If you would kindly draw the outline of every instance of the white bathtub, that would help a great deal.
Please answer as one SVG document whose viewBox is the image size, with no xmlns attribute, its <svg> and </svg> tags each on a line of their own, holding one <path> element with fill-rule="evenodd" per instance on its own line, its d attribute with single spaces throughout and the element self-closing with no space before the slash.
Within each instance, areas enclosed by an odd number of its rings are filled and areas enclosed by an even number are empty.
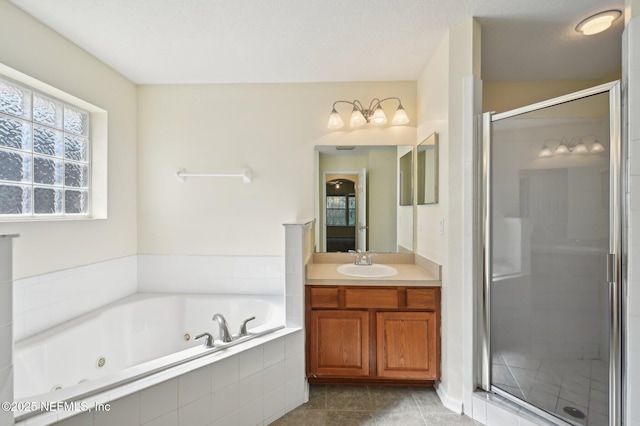
<svg viewBox="0 0 640 426">
<path fill-rule="evenodd" d="M 138 293 L 115 303 L 15 343 L 14 351 L 15 401 L 69 401 L 124 384 L 177 364 L 224 350 L 230 346 L 217 340 L 214 349 L 204 349 L 202 339 L 196 341 L 194 337 L 203 332 L 210 332 L 218 339 L 218 325 L 211 320 L 215 313 L 224 314 L 232 334 L 237 334 L 242 321 L 254 315 L 256 319 L 248 323 L 248 330 L 252 336 L 266 334 L 284 326 L 283 296 L 194 295 Z M 241 345 L 245 339 L 240 339 L 237 344 Z"/>
</svg>

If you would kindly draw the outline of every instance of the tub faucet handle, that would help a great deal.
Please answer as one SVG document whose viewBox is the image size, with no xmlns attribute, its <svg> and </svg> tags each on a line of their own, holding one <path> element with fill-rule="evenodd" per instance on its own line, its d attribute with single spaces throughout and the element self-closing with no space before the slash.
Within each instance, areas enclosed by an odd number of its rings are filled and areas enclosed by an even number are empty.
<svg viewBox="0 0 640 426">
<path fill-rule="evenodd" d="M 213 336 L 209 333 L 207 332 L 205 332 L 195 337 L 196 340 L 206 336 L 207 337 L 205 341 L 204 346 L 207 348 L 213 348 L 214 346 L 214 340 Z"/>
<path fill-rule="evenodd" d="M 255 320 L 255 318 L 257 317 L 253 316 L 249 318 L 245 320 L 244 320 L 240 328 L 239 335 L 239 337 L 246 336 L 248 335 L 247 327 L 247 323 L 250 321 Z"/>
</svg>

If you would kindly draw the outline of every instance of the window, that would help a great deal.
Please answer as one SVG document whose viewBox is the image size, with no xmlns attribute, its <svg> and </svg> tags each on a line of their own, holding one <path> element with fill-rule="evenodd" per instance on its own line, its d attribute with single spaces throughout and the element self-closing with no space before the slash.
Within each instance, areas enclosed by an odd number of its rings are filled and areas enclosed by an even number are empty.
<svg viewBox="0 0 640 426">
<path fill-rule="evenodd" d="M 356 202 L 356 198 L 352 193 L 351 195 L 341 196 L 327 196 L 326 202 L 327 208 L 327 226 L 355 226 L 356 218 L 355 220 Z"/>
<path fill-rule="evenodd" d="M 91 163 L 90 112 L 6 79 L 0 78 L 0 216 L 85 216 L 89 215 Z"/>
</svg>

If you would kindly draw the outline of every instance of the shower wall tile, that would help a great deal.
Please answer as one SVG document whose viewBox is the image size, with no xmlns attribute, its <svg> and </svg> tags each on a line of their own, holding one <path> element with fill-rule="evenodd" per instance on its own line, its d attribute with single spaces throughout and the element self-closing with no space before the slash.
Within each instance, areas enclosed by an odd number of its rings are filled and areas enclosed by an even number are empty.
<svg viewBox="0 0 640 426">
<path fill-rule="evenodd" d="M 196 256 L 174 255 L 138 255 L 138 291 L 145 292 L 243 294 L 253 294 L 276 295 L 284 294 L 284 258 L 276 256 Z"/>
<path fill-rule="evenodd" d="M 13 301 L 14 341 L 19 340 L 110 303 L 135 293 L 137 289 L 137 263 L 136 256 L 121 258 L 13 281 Z"/>
</svg>

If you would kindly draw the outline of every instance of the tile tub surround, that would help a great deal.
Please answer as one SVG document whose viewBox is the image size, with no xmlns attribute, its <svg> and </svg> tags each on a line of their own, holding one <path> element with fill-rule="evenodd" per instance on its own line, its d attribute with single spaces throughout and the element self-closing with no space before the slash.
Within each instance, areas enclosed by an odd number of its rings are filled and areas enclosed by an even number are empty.
<svg viewBox="0 0 640 426">
<path fill-rule="evenodd" d="M 14 341 L 22 339 L 135 293 L 137 289 L 137 255 L 120 258 L 17 280 L 13 284 L 13 295 Z"/>
<path fill-rule="evenodd" d="M 249 294 L 278 295 L 284 294 L 285 265 L 283 256 L 229 256 L 187 255 L 156 255 L 140 254 L 138 258 L 138 292 L 185 293 Z"/>
<path fill-rule="evenodd" d="M 284 258 L 268 256 L 193 256 L 171 255 L 134 255 L 13 281 L 13 308 L 14 340 L 20 340 L 56 325 L 138 292 L 284 295 Z"/>
<path fill-rule="evenodd" d="M 207 365 L 204 358 L 166 370 L 153 377 L 96 395 L 88 405 L 93 407 L 93 400 L 100 402 L 109 401 L 110 411 L 87 411 L 79 414 L 61 411 L 49 413 L 38 425 L 54 424 L 64 426 L 151 426 L 166 425 L 213 426 L 268 425 L 303 403 L 305 383 L 304 372 L 304 335 L 302 330 L 287 329 L 274 333 L 274 337 L 259 338 L 247 343 L 254 346 L 244 350 L 231 348 L 215 362 Z M 29 421 L 17 423 L 17 426 L 30 426 Z"/>
<path fill-rule="evenodd" d="M 275 422 L 272 426 L 293 426 L 338 425 L 423 426 L 430 425 L 447 426 L 478 425 L 483 424 L 466 416 L 457 414 L 444 407 L 433 388 L 417 387 L 340 386 L 321 385 L 310 385 L 309 402 L 294 410 Z"/>
</svg>

